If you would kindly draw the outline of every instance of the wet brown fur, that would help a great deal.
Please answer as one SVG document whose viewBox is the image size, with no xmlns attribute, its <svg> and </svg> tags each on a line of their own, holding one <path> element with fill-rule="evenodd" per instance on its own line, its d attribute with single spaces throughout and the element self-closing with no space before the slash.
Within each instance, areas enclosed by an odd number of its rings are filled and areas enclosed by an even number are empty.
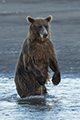
<svg viewBox="0 0 80 120">
<path fill-rule="evenodd" d="M 42 90 L 43 95 L 44 94 L 47 93 L 46 89 L 45 84 L 47 81 L 49 76 L 48 71 L 49 73 L 49 67 L 55 72 L 53 78 L 52 77 L 52 81 L 56 86 L 60 81 L 60 73 L 57 60 L 56 57 L 54 48 L 50 40 L 50 32 L 49 21 L 46 20 L 42 18 L 36 18 L 38 19 L 33 19 L 34 21 L 30 24 L 29 33 L 24 42 L 22 48 L 21 53 L 20 53 L 16 68 L 15 73 L 15 82 L 17 91 L 21 98 L 32 95 L 40 95 Z M 45 23 L 48 27 L 47 32 L 48 30 L 48 38 L 41 38 L 38 34 L 39 31 L 37 26 L 44 25 Z M 42 84 L 42 88 L 41 86 Z"/>
</svg>

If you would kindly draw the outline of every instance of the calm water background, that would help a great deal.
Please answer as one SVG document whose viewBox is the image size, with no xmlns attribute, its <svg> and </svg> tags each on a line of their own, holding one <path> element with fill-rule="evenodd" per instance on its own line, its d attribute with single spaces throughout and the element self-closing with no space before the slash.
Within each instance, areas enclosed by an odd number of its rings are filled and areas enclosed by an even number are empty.
<svg viewBox="0 0 80 120">
<path fill-rule="evenodd" d="M 0 120 L 54 120 L 80 120 L 80 0 L 43 0 L 13 0 L 0 0 Z M 50 81 L 46 86 L 48 90 L 48 94 L 46 96 L 40 95 L 42 96 L 28 97 L 22 100 L 17 94 L 14 82 L 14 76 L 15 68 L 17 61 L 21 48 L 23 41 L 27 35 L 28 33 L 29 24 L 26 21 L 26 16 L 31 15 L 29 16 L 36 17 L 46 17 L 51 14 L 53 16 L 53 20 L 50 25 L 51 25 L 51 40 L 56 50 L 58 60 L 61 73 L 62 79 L 61 83 L 58 86 L 54 87 Z M 51 70 L 51 75 L 53 75 L 53 73 Z"/>
</svg>

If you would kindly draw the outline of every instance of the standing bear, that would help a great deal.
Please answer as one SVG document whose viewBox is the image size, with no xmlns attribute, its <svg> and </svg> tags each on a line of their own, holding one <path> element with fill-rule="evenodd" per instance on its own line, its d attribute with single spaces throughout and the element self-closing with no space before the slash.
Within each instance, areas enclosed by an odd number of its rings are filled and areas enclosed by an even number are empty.
<svg viewBox="0 0 80 120">
<path fill-rule="evenodd" d="M 54 73 L 53 78 L 52 76 L 52 81 L 54 85 L 58 85 L 60 81 L 60 71 L 58 65 L 54 48 L 50 40 L 50 29 L 49 24 L 52 19 L 52 16 L 48 16 L 47 18 L 36 18 L 34 19 L 29 16 L 28 15 L 27 20 L 30 24 L 29 31 L 29 33 L 24 42 L 22 48 L 21 52 L 19 56 L 15 71 L 15 78 L 14 78 L 16 86 L 17 91 L 21 98 L 26 97 L 32 95 L 40 95 L 42 90 L 42 94 L 43 94 L 47 93 L 46 89 L 45 84 L 49 78 L 49 67 L 51 68 Z"/>
</svg>

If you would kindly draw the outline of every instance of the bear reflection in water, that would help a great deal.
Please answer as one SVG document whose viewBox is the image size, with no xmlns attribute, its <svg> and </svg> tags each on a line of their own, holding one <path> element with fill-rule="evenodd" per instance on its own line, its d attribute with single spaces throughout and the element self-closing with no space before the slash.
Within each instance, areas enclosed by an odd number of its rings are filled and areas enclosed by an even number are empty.
<svg viewBox="0 0 80 120">
<path fill-rule="evenodd" d="M 52 19 L 52 17 L 51 15 L 46 18 L 34 18 L 34 19 L 29 16 L 28 15 L 27 20 L 30 24 L 29 30 L 29 34 L 28 35 L 24 41 L 21 52 L 19 56 L 15 71 L 15 78 L 14 78 L 16 86 L 17 91 L 21 98 L 26 97 L 32 95 L 38 95 L 47 93 L 47 91 L 45 85 L 47 81 L 49 78 L 49 67 L 51 68 L 54 73 L 53 78 L 52 76 L 52 81 L 54 85 L 58 85 L 61 79 L 60 76 L 60 71 L 58 65 L 54 48 L 50 40 L 50 28 L 49 24 Z"/>
</svg>

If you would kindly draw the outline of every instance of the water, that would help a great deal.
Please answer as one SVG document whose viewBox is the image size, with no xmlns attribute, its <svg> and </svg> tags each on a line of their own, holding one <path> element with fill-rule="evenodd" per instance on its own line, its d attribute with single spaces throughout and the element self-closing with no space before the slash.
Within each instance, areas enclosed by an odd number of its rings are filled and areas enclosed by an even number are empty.
<svg viewBox="0 0 80 120">
<path fill-rule="evenodd" d="M 18 0 L 13 0 L 15 1 L 7 0 L 0 0 L 0 119 L 3 120 L 33 120 L 54 120 L 80 120 L 80 66 L 80 1 L 78 0 L 56 0 L 52 1 L 52 0 L 47 1 L 37 0 L 22 0 L 24 1 Z M 50 78 L 50 82 L 46 85 L 48 93 L 47 95 L 33 96 L 35 97 L 32 96 L 22 99 L 18 96 L 15 86 L 14 79 L 14 75 L 16 63 L 20 52 L 23 41 L 28 33 L 29 24 L 26 21 L 26 16 L 31 15 L 29 16 L 35 17 L 39 16 L 44 17 L 46 17 L 51 14 L 53 16 L 53 20 L 51 23 L 51 39 L 56 51 L 62 78 L 61 82 L 58 86 L 54 87 L 52 83 Z M 51 70 L 51 78 L 53 74 Z"/>
<path fill-rule="evenodd" d="M 51 82 L 47 84 L 48 94 L 46 96 L 40 95 L 42 96 L 29 97 L 22 99 L 17 95 L 15 87 L 13 80 L 13 78 L 0 78 L 0 98 L 0 119 L 3 120 L 7 119 L 8 120 L 23 120 L 21 119 L 27 120 L 31 120 L 31 119 L 35 120 L 39 119 L 40 120 L 45 120 L 43 119 L 50 120 L 54 120 L 52 119 L 59 120 L 79 120 L 80 118 L 80 88 L 79 83 L 80 85 L 80 79 L 69 79 L 71 78 L 62 79 L 62 81 L 60 85 L 56 88 L 57 92 L 55 95 L 55 86 L 54 88 Z"/>
</svg>

